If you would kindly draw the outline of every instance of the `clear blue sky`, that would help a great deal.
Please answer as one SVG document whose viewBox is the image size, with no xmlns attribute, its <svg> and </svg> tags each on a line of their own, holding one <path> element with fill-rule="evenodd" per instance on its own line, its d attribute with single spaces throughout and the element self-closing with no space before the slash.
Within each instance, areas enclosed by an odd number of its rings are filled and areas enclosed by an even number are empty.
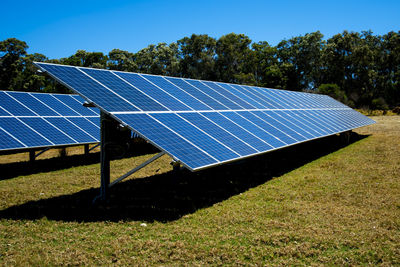
<svg viewBox="0 0 400 267">
<path fill-rule="evenodd" d="M 280 40 L 319 30 L 327 38 L 344 30 L 355 31 L 371 30 L 376 34 L 384 34 L 390 31 L 400 31 L 400 0 L 365 0 L 361 1 L 343 0 L 298 1 L 220 0 L 200 0 L 196 1 L 166 0 L 131 1 L 121 0 L 108 0 L 30 1 L 2 0 L 0 6 L 2 10 L 0 18 L 0 40 L 14 37 L 27 42 L 30 47 L 28 53 L 41 53 L 51 58 L 68 57 L 80 49 L 107 53 L 114 48 L 135 52 L 151 44 L 162 42 L 170 43 L 192 34 L 207 34 L 216 38 L 232 32 L 247 34 L 254 42 L 267 41 L 272 45 L 276 45 Z"/>
</svg>

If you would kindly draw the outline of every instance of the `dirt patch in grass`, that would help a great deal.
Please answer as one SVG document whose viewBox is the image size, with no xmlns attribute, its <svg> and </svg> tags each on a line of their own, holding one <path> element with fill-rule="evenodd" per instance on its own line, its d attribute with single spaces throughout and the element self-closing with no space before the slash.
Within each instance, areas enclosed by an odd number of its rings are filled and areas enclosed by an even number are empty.
<svg viewBox="0 0 400 267">
<path fill-rule="evenodd" d="M 393 265 L 400 264 L 400 185 L 399 181 L 400 165 L 400 116 L 373 117 L 379 123 L 357 130 L 350 145 L 344 147 L 336 136 L 313 141 L 240 162 L 195 173 L 182 172 L 178 175 L 171 170 L 168 157 L 164 156 L 113 189 L 109 204 L 94 207 L 89 204 L 98 191 L 99 177 L 99 164 L 95 163 L 12 177 L 0 181 L 0 265 L 222 265 L 322 265 Z M 112 161 L 113 179 L 151 156 L 152 154 Z"/>
</svg>

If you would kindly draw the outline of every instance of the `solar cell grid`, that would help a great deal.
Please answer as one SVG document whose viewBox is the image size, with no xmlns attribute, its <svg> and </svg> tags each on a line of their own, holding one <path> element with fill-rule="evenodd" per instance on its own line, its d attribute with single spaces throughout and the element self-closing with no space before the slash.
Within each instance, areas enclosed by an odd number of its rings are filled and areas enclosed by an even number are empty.
<svg viewBox="0 0 400 267">
<path fill-rule="evenodd" d="M 162 125 L 146 114 L 120 114 L 116 115 L 120 120 L 128 125 L 134 124 L 138 133 L 152 141 L 156 146 L 166 151 L 177 160 L 185 160 L 185 164 L 194 170 L 199 167 L 217 163 L 218 161 L 210 156 L 205 152 L 163 125 Z M 153 130 L 157 127 L 157 131 Z"/>
<path fill-rule="evenodd" d="M 193 110 L 210 110 L 210 108 L 206 105 L 201 102 L 191 95 L 172 83 L 166 79 L 162 77 L 158 76 L 150 75 L 143 74 L 142 76 L 156 85 L 161 88 L 163 88 L 168 91 L 172 95 L 178 99 L 179 99 Z"/>
<path fill-rule="evenodd" d="M 9 111 L 12 115 L 19 116 L 35 116 L 35 113 L 34 113 L 23 105 L 17 101 L 6 92 L 1 90 L 0 95 L 0 104 L 3 109 Z"/>
<path fill-rule="evenodd" d="M 43 116 L 57 116 L 58 114 L 47 106 L 42 103 L 33 97 L 28 93 L 14 92 L 8 92 L 9 95 L 13 97 L 19 102 L 30 109 L 33 112 L 38 115 Z"/>
<path fill-rule="evenodd" d="M 153 99 L 158 103 L 164 107 L 164 110 L 191 110 L 188 106 L 178 100 L 170 94 L 161 89 L 145 79 L 138 74 L 120 72 L 116 72 L 116 76 L 117 75 L 125 80 L 131 84 L 134 84 L 136 88 L 137 88 Z"/>
</svg>

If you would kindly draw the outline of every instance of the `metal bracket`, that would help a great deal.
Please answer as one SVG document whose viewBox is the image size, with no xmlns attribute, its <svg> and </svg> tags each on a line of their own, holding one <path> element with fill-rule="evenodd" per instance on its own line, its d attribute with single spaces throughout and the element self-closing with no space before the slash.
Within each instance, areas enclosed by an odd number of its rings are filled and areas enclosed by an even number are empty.
<svg viewBox="0 0 400 267">
<path fill-rule="evenodd" d="M 50 150 L 50 148 L 46 148 L 42 150 L 36 154 L 35 155 L 35 151 L 33 150 L 29 151 L 29 154 L 30 162 L 32 162 L 40 155 L 49 150 Z"/>
<path fill-rule="evenodd" d="M 121 176 L 112 182 L 108 185 L 109 188 L 120 182 L 128 177 L 137 171 L 141 169 L 151 163 L 165 154 L 165 152 L 161 152 L 144 162 L 138 166 L 129 171 L 125 174 Z"/>
<path fill-rule="evenodd" d="M 92 146 L 94 147 L 89 148 L 89 144 L 86 144 L 85 147 L 85 154 L 90 154 L 88 153 L 97 147 L 101 146 L 100 145 L 100 143 L 97 143 L 99 144 Z"/>
</svg>

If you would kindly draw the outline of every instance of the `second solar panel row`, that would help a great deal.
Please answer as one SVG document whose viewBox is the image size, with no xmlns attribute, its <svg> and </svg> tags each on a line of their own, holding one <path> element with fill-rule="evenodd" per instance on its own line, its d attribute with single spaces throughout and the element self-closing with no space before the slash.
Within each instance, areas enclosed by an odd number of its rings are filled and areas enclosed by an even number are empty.
<svg viewBox="0 0 400 267">
<path fill-rule="evenodd" d="M 80 117 L 68 117 L 70 118 L 56 117 L 43 118 L 37 117 L 2 117 L 0 120 L 0 144 L 1 150 L 25 148 L 42 147 L 77 144 L 92 143 L 100 142 L 99 117 L 90 117 L 86 118 Z"/>
<path fill-rule="evenodd" d="M 99 111 L 95 108 L 87 108 L 83 106 L 84 99 L 77 95 L 56 94 L 36 93 L 5 91 L 0 91 L 0 116 L 11 116 L 9 115 L 18 116 L 99 116 Z"/>
</svg>

